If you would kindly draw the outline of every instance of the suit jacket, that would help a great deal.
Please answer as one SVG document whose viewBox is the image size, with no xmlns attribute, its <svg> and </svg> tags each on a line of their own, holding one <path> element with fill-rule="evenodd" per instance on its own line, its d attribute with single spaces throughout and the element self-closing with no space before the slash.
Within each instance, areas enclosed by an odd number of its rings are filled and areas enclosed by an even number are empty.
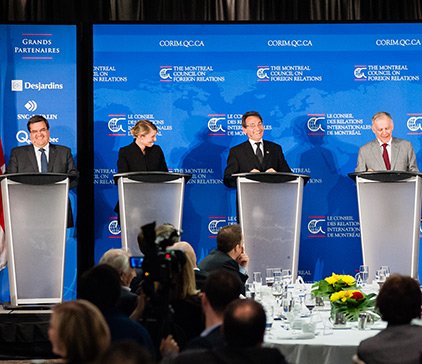
<svg viewBox="0 0 422 364">
<path fill-rule="evenodd" d="M 219 325 L 212 330 L 205 336 L 199 336 L 191 340 L 188 344 L 185 350 L 206 349 L 210 349 L 221 348 L 225 346 L 225 341 L 224 336 L 221 330 L 222 326 L 223 325 Z"/>
<path fill-rule="evenodd" d="M 419 364 L 419 360 L 422 349 L 422 326 L 408 324 L 404 325 L 389 326 L 376 335 L 361 342 L 358 347 L 357 352 L 359 358 L 367 364 Z"/>
<path fill-rule="evenodd" d="M 124 147 L 120 148 L 119 152 L 117 165 L 118 167 L 118 173 L 149 171 L 159 171 L 168 172 L 168 170 L 162 149 L 157 145 L 145 148 L 145 155 L 134 141 L 132 143 Z"/>
<path fill-rule="evenodd" d="M 209 256 L 207 256 L 199 263 L 198 267 L 202 270 L 209 273 L 216 270 L 223 269 L 237 274 L 243 284 L 242 291 L 243 295 L 245 292 L 244 283 L 248 280 L 248 275 L 241 273 L 239 269 L 239 264 L 227 254 L 217 249 L 210 251 Z"/>
<path fill-rule="evenodd" d="M 229 187 L 236 187 L 236 178 L 231 177 L 232 174 L 249 172 L 253 169 L 257 169 L 262 172 L 263 172 L 271 168 L 278 172 L 292 172 L 284 156 L 281 146 L 275 143 L 269 141 L 263 140 L 264 152 L 264 159 L 262 165 L 259 162 L 249 141 L 244 142 L 230 149 L 229 155 L 227 161 L 227 165 L 224 172 L 224 184 Z"/>
<path fill-rule="evenodd" d="M 75 177 L 69 187 L 72 188 L 76 186 L 79 174 L 75 166 L 72 156 L 70 148 L 60 145 L 56 145 L 49 143 L 48 170 L 49 173 L 64 173 Z M 16 147 L 12 149 L 10 158 L 6 169 L 6 173 L 39 173 L 38 166 L 33 145 Z M 73 227 L 73 216 L 71 206 L 69 201 L 68 220 L 67 227 Z"/>
<path fill-rule="evenodd" d="M 392 138 L 391 149 L 391 154 L 390 158 L 392 171 L 405 171 L 418 172 L 418 168 L 415 153 L 410 142 L 399 138 Z M 378 171 L 386 171 L 385 164 L 382 155 L 382 150 L 377 139 L 375 139 L 363 146 L 359 149 L 357 165 L 354 172 L 364 172 L 369 170 Z"/>
<path fill-rule="evenodd" d="M 264 347 L 242 348 L 237 348 L 225 347 L 212 350 L 194 350 L 183 352 L 177 356 L 173 362 L 175 364 L 189 364 L 193 363 L 210 364 L 284 364 L 288 364 L 280 351 L 275 348 Z"/>
</svg>

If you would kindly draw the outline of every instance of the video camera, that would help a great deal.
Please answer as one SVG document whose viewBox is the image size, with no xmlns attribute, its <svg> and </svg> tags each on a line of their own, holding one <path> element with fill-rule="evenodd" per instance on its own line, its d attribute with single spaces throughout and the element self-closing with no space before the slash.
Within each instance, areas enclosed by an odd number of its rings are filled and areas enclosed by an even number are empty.
<svg viewBox="0 0 422 364">
<path fill-rule="evenodd" d="M 143 275 L 142 286 L 144 293 L 152 300 L 157 299 L 160 303 L 165 304 L 169 302 L 170 287 L 175 276 L 181 272 L 186 261 L 186 258 L 183 252 L 179 250 L 172 250 L 167 248 L 180 240 L 180 232 L 172 224 L 164 224 L 157 227 L 155 222 L 145 225 L 141 227 L 142 232 L 138 238 L 139 245 L 144 257 L 142 264 Z"/>
</svg>

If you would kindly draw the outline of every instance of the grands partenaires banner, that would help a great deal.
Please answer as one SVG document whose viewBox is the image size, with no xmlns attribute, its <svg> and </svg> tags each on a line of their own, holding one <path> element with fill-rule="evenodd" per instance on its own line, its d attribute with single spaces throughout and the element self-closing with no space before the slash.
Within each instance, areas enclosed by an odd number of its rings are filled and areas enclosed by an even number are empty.
<svg viewBox="0 0 422 364">
<path fill-rule="evenodd" d="M 0 25 L 0 135 L 2 140 L 6 163 L 10 156 L 10 152 L 13 147 L 31 144 L 26 126 L 28 119 L 32 116 L 38 114 L 44 115 L 49 122 L 51 135 L 50 142 L 70 146 L 76 161 L 76 121 L 76 25 Z M 67 229 L 67 236 L 64 290 L 63 295 L 64 299 L 72 299 L 76 297 L 76 233 L 75 228 Z M 0 271 L 0 302 L 9 301 L 9 289 L 8 274 L 7 269 Z M 77 209 L 75 191 L 71 189 L 70 196 L 75 218 Z M 37 256 L 33 256 L 33 264 L 38 264 Z"/>
<path fill-rule="evenodd" d="M 422 164 L 421 134 L 422 130 L 422 24 L 315 24 L 311 25 L 229 24 L 197 25 L 94 25 L 94 54 L 95 200 L 96 258 L 111 247 L 120 246 L 120 229 L 113 210 L 117 200 L 117 188 L 113 180 L 119 148 L 132 142 L 129 130 L 137 120 L 145 118 L 155 123 L 159 131 L 157 143 L 163 148 L 170 171 L 193 174 L 186 187 L 183 221 L 183 238 L 195 247 L 199 260 L 215 246 L 216 233 L 221 226 L 236 222 L 236 191 L 223 186 L 222 177 L 229 148 L 245 140 L 241 126 L 241 115 L 248 110 L 260 111 L 265 123 L 265 138 L 281 144 L 293 172 L 311 175 L 311 179 L 304 189 L 299 265 L 299 273 L 308 281 L 318 279 L 332 272 L 354 274 L 362 262 L 357 196 L 355 183 L 347 175 L 355 169 L 359 147 L 374 138 L 371 128 L 371 116 L 377 111 L 389 111 L 395 120 L 394 135 L 412 141 L 421 168 Z"/>
</svg>

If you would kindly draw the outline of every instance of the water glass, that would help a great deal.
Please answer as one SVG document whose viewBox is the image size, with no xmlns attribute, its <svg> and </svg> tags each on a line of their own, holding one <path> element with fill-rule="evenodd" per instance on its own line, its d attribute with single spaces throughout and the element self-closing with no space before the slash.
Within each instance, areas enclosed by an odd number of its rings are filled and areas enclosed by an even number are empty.
<svg viewBox="0 0 422 364">
<path fill-rule="evenodd" d="M 389 266 L 383 265 L 385 266 L 381 266 L 380 269 L 382 269 L 385 273 L 385 277 L 387 278 L 389 277 L 391 273 L 390 268 Z"/>
<path fill-rule="evenodd" d="M 255 295 L 255 297 L 258 301 L 261 297 L 262 278 L 261 272 L 253 272 L 253 280 Z"/>
<path fill-rule="evenodd" d="M 249 298 L 254 299 L 255 297 L 255 291 L 254 284 L 252 283 L 246 283 L 245 286 L 245 294 L 246 298 Z"/>
<path fill-rule="evenodd" d="M 362 284 L 366 284 L 368 280 L 369 276 L 369 266 L 367 265 L 360 265 L 359 270 L 359 274 L 362 281 Z"/>
</svg>

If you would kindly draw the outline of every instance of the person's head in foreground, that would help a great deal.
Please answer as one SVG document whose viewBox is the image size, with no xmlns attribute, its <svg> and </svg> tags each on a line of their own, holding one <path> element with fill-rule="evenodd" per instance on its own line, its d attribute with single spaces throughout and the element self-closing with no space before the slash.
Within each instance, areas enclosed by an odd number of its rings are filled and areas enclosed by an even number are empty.
<svg viewBox="0 0 422 364">
<path fill-rule="evenodd" d="M 419 284 L 416 280 L 408 276 L 403 276 L 398 274 L 394 274 L 389 277 L 382 286 L 376 300 L 376 304 L 383 320 L 388 322 L 389 325 L 400 325 L 409 324 L 413 318 L 421 318 L 421 292 Z"/>
<path fill-rule="evenodd" d="M 264 337 L 266 325 L 266 314 L 261 304 L 256 301 L 249 299 L 237 299 L 228 305 L 224 315 L 223 326 L 224 335 L 228 346 L 240 348 L 240 347 L 247 348 L 260 346 L 262 344 Z"/>
<path fill-rule="evenodd" d="M 48 333 L 52 348 L 53 353 L 60 356 L 65 359 L 67 363 L 94 363 L 101 354 L 109 347 L 111 339 L 108 326 L 103 316 L 97 307 L 85 300 L 66 301 L 53 307 Z"/>
</svg>

